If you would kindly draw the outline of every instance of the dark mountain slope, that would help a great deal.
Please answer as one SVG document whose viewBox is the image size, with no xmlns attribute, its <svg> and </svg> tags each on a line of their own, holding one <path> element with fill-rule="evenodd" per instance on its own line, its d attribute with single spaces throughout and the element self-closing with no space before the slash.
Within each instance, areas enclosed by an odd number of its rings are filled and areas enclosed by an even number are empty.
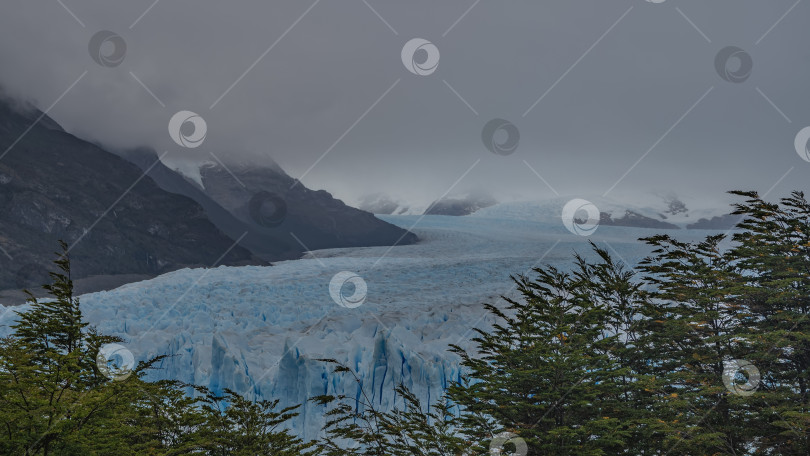
<svg viewBox="0 0 810 456">
<path fill-rule="evenodd" d="M 297 258 L 303 251 L 330 248 L 408 244 L 418 240 L 415 235 L 379 219 L 370 213 L 347 206 L 325 191 L 313 191 L 300 184 L 293 186 L 295 181 L 277 166 L 229 165 L 227 170 L 217 165 L 206 165 L 201 169 L 202 187 L 161 163 L 157 163 L 148 173 L 163 189 L 190 197 L 204 207 L 209 218 L 224 232 L 235 238 L 243 236 L 240 244 L 263 258 L 270 260 Z M 157 153 L 150 149 L 142 148 L 121 154 L 144 170 L 156 163 Z"/>
<path fill-rule="evenodd" d="M 220 166 L 206 166 L 201 169 L 202 182 L 207 195 L 227 209 L 235 216 L 257 230 L 285 238 L 299 246 L 293 235 L 310 249 L 375 246 L 411 244 L 418 239 L 414 234 L 379 219 L 370 213 L 348 206 L 324 190 L 312 190 L 299 183 L 274 164 L 270 166 L 258 166 L 250 164 L 229 165 L 227 170 Z M 282 207 L 274 207 L 275 203 Z"/>
<path fill-rule="evenodd" d="M 428 215 L 466 216 L 474 213 L 481 209 L 495 205 L 497 202 L 494 198 L 484 195 L 469 195 L 460 197 L 448 197 L 435 201 L 428 207 L 423 214 Z"/>
<path fill-rule="evenodd" d="M 239 245 L 253 252 L 257 255 L 268 260 L 295 258 L 300 256 L 301 247 L 285 239 L 252 227 L 247 223 L 237 218 L 213 200 L 198 186 L 157 160 L 158 156 L 154 150 L 146 148 L 140 148 L 122 153 L 125 158 L 138 166 L 144 171 L 149 170 L 148 175 L 164 190 L 191 198 L 199 204 L 205 211 L 208 218 L 221 230 L 233 239 L 241 239 Z"/>
<path fill-rule="evenodd" d="M 155 275 L 186 266 L 210 266 L 224 254 L 220 264 L 255 264 L 261 262 L 245 249 L 237 246 L 225 254 L 234 243 L 208 220 L 202 208 L 191 199 L 164 191 L 132 164 L 115 155 L 65 132 L 47 115 L 15 143 L 42 113 L 36 110 L 22 111 L 6 101 L 0 101 L 0 154 L 15 144 L 0 160 L 0 289 L 29 287 L 42 283 L 59 239 L 75 245 L 71 252 L 74 263 L 74 279 L 94 275 L 140 274 Z"/>
</svg>

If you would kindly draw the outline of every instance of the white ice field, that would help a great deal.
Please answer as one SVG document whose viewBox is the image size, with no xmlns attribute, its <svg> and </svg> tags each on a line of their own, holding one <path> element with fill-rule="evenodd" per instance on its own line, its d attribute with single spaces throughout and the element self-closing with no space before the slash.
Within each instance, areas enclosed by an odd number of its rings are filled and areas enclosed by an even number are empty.
<svg viewBox="0 0 810 456">
<path fill-rule="evenodd" d="M 305 403 L 293 427 L 305 438 L 315 438 L 322 424 L 322 410 L 306 402 L 308 398 L 325 393 L 360 394 L 352 379 L 329 375 L 330 367 L 315 359 L 334 358 L 349 365 L 361 377 L 366 393 L 384 408 L 395 402 L 394 388 L 400 381 L 412 388 L 426 405 L 441 396 L 444 387 L 459 376 L 458 359 L 447 351 L 449 343 L 468 347 L 473 327 L 485 328 L 490 322 L 481 303 L 500 303 L 499 295 L 516 295 L 509 274 L 522 274 L 534 266 L 547 265 L 569 268 L 574 252 L 590 254 L 589 239 L 632 266 L 651 251 L 637 238 L 657 234 L 658 230 L 602 226 L 590 237 L 571 234 L 559 219 L 562 202 L 501 204 L 467 217 L 427 216 L 380 216 L 387 221 L 416 232 L 421 242 L 407 246 L 337 249 L 312 252 L 303 259 L 280 262 L 271 267 L 220 267 L 209 269 L 185 269 L 109 291 L 81 296 L 84 316 L 102 332 L 121 336 L 137 361 L 160 355 L 172 355 L 150 377 L 170 378 L 211 387 L 218 392 L 227 387 L 252 398 L 281 399 L 282 405 Z M 334 274 L 344 271 L 354 272 L 367 284 L 366 300 L 357 308 L 340 307 L 330 296 L 329 284 Z M 707 231 L 675 230 L 669 233 L 683 240 L 703 238 Z M 0 335 L 6 335 L 15 312 L 6 311 L 0 324 Z"/>
</svg>

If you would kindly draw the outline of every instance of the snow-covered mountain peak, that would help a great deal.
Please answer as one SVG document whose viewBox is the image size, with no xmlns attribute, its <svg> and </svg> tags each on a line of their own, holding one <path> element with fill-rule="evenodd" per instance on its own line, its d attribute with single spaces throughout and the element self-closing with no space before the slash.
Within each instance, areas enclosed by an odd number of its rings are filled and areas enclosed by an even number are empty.
<svg viewBox="0 0 810 456">
<path fill-rule="evenodd" d="M 471 215 L 475 217 L 546 222 L 556 222 L 560 220 L 565 205 L 574 199 L 579 199 L 592 203 L 602 215 L 603 225 L 615 224 L 621 226 L 629 226 L 670 229 L 675 228 L 684 228 L 700 219 L 726 214 L 728 209 L 718 208 L 689 209 L 688 205 L 673 197 L 660 198 L 655 196 L 629 201 L 594 195 L 560 196 L 547 199 L 503 202 L 479 210 Z"/>
</svg>

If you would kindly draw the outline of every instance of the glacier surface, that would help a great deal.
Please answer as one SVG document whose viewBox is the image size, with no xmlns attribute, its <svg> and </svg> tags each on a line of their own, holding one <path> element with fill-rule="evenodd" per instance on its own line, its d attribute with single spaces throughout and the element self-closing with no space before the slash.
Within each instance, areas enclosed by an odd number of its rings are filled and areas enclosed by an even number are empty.
<svg viewBox="0 0 810 456">
<path fill-rule="evenodd" d="M 648 247 L 636 239 L 654 234 L 656 230 L 601 227 L 589 238 L 573 235 L 566 230 L 558 217 L 564 200 L 552 204 L 518 203 L 496 205 L 466 217 L 430 216 L 379 216 L 384 220 L 414 231 L 422 241 L 408 246 L 336 249 L 311 252 L 302 259 L 280 262 L 270 267 L 223 267 L 179 270 L 147 281 L 129 284 L 114 290 L 83 295 L 81 299 L 84 316 L 101 331 L 126 338 L 125 345 L 139 361 L 159 355 L 170 355 L 149 377 L 174 379 L 207 386 L 218 392 L 227 387 L 254 399 L 281 399 L 281 405 L 304 404 L 291 427 L 306 440 L 317 437 L 324 422 L 322 409 L 306 400 L 319 394 L 344 394 L 356 398 L 360 393 L 352 377 L 330 375 L 331 368 L 318 358 L 332 358 L 350 366 L 360 378 L 364 392 L 383 410 L 397 403 L 394 388 L 400 381 L 411 388 L 425 405 L 435 403 L 449 383 L 459 379 L 458 357 L 447 351 L 449 343 L 471 348 L 472 328 L 487 328 L 493 321 L 484 311 L 482 303 L 501 303 L 500 296 L 516 296 L 510 275 L 526 273 L 533 267 L 550 264 L 566 270 L 572 263 L 572 253 L 590 254 L 588 239 L 608 248 L 611 253 L 633 266 L 650 252 Z M 330 297 L 329 282 L 340 271 L 354 272 L 365 280 L 368 290 L 365 302 L 358 308 L 339 307 Z M 7 334 L 16 313 L 0 306 L 0 336 Z M 671 233 L 684 240 L 701 238 L 709 232 L 681 230 Z"/>
</svg>

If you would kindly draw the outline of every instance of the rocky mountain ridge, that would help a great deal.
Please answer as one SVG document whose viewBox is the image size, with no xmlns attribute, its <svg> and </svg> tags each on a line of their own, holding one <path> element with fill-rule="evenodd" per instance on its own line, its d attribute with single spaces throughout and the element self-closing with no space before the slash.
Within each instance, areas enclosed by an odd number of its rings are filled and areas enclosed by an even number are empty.
<svg viewBox="0 0 810 456">
<path fill-rule="evenodd" d="M 6 100 L 0 100 L 0 252 L 0 290 L 34 287 L 47 281 L 47 273 L 60 239 L 72 246 L 70 253 L 75 264 L 74 279 L 103 275 L 108 276 L 133 274 L 152 276 L 185 267 L 196 266 L 266 264 L 248 250 L 238 246 L 209 221 L 202 207 L 189 198 L 162 190 L 131 163 L 93 144 L 67 133 L 51 118 L 34 109 L 22 107 Z"/>
<path fill-rule="evenodd" d="M 270 160 L 264 165 L 249 163 L 230 164 L 204 163 L 199 170 L 199 176 L 188 176 L 158 161 L 158 154 L 152 149 L 142 148 L 121 153 L 144 170 L 165 190 L 190 197 L 202 206 L 213 223 L 234 239 L 241 239 L 240 244 L 268 261 L 297 258 L 305 251 L 332 248 L 411 244 L 418 240 L 414 234 L 383 221 L 368 212 L 348 206 L 324 190 L 311 190 L 296 181 Z"/>
</svg>

